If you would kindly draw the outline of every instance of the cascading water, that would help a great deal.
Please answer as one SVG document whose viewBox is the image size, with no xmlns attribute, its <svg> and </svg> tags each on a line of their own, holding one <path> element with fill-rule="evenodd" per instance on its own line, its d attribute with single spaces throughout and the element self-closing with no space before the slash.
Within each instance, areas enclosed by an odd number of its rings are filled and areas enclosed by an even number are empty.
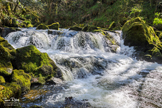
<svg viewBox="0 0 162 108">
<path fill-rule="evenodd" d="M 121 31 L 111 32 L 107 32 L 115 39 L 116 43 L 120 45 L 117 50 L 117 53 L 112 53 L 110 49 L 114 46 L 111 45 L 109 40 L 104 37 L 101 33 L 81 32 L 71 31 L 64 29 L 59 31 L 55 30 L 51 31 L 51 35 L 48 30 L 32 30 L 26 29 L 16 32 L 10 33 L 6 38 L 10 44 L 16 48 L 18 48 L 32 44 L 36 46 L 41 52 L 46 52 L 61 70 L 65 81 L 63 85 L 61 85 L 61 89 L 54 88 L 54 86 L 42 87 L 50 92 L 45 95 L 41 101 L 34 102 L 29 102 L 21 105 L 27 107 L 36 104 L 43 106 L 51 108 L 56 107 L 61 107 L 65 97 L 73 97 L 78 100 L 87 99 L 92 107 L 119 108 L 153 108 L 162 107 L 162 99 L 161 101 L 162 93 L 162 87 L 160 86 L 162 77 L 162 65 L 160 64 L 143 61 L 138 61 L 132 57 L 134 51 L 133 47 L 128 47 L 123 45 L 123 41 L 120 37 Z"/>
</svg>

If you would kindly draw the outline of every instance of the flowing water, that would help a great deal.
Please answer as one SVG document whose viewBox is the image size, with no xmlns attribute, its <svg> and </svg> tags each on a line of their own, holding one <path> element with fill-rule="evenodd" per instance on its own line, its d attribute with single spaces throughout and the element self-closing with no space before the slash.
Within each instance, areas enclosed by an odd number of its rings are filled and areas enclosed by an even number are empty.
<svg viewBox="0 0 162 108">
<path fill-rule="evenodd" d="M 13 47 L 18 48 L 29 45 L 34 45 L 42 52 L 46 52 L 61 70 L 63 74 L 64 83 L 60 85 L 52 85 L 48 86 L 46 85 L 41 88 L 48 91 L 47 94 L 42 96 L 38 101 L 32 102 L 22 103 L 22 106 L 28 107 L 36 104 L 42 106 L 46 108 L 61 107 L 66 97 L 72 97 L 78 100 L 85 100 L 90 103 L 92 107 L 117 108 L 162 108 L 162 72 L 162 65 L 160 64 L 143 61 L 139 61 L 135 59 L 133 55 L 136 51 L 132 47 L 124 46 L 121 37 L 122 34 L 121 31 L 111 32 L 107 32 L 114 38 L 116 42 L 119 46 L 115 54 L 111 49 L 114 46 L 100 33 L 83 32 L 73 31 L 69 31 L 68 29 L 56 30 L 50 30 L 50 35 L 48 30 L 23 29 L 22 31 L 14 32 L 9 34 L 6 38 Z"/>
</svg>

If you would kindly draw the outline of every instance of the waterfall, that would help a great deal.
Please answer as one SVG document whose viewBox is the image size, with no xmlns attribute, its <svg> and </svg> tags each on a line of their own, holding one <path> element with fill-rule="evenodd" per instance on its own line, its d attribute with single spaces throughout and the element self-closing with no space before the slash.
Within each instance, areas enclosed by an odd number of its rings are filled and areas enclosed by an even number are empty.
<svg viewBox="0 0 162 108">
<path fill-rule="evenodd" d="M 107 32 L 115 41 L 118 44 L 116 45 L 111 44 L 110 40 L 100 33 L 85 32 L 79 31 L 74 31 L 66 29 L 58 30 L 43 30 L 23 29 L 22 31 L 14 32 L 9 34 L 6 38 L 11 45 L 15 48 L 18 48 L 29 45 L 34 45 L 42 52 L 46 52 L 50 57 L 62 71 L 65 82 L 66 87 L 63 86 L 61 91 L 57 92 L 53 92 L 49 95 L 46 95 L 42 101 L 35 103 L 45 107 L 53 107 L 60 102 L 64 101 L 64 97 L 69 97 L 71 96 L 79 100 L 87 99 L 90 104 L 94 107 L 119 108 L 138 108 L 145 107 L 149 108 L 162 107 L 162 99 L 161 101 L 162 93 L 161 94 L 162 89 L 160 85 L 162 82 L 162 65 L 160 64 L 143 61 L 139 61 L 134 58 L 135 51 L 133 47 L 129 47 L 124 45 L 124 40 L 120 38 L 122 34 L 121 31 L 109 32 L 108 30 Z M 113 46 L 118 46 L 116 53 L 111 50 L 115 47 Z M 51 91 L 55 89 L 50 88 Z"/>
</svg>

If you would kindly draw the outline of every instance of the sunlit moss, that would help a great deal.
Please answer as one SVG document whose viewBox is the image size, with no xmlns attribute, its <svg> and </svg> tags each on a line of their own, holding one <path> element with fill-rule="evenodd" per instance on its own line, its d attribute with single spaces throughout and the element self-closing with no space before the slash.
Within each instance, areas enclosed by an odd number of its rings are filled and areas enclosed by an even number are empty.
<svg viewBox="0 0 162 108">
<path fill-rule="evenodd" d="M 39 24 L 36 29 L 49 29 L 49 27 L 47 25 L 43 24 Z"/>
<path fill-rule="evenodd" d="M 4 84 L 5 82 L 5 80 L 3 76 L 0 76 L 0 84 Z"/>
<path fill-rule="evenodd" d="M 22 92 L 26 92 L 26 91 L 30 90 L 30 84 L 31 86 L 30 79 L 31 79 L 30 74 L 29 76 L 26 72 L 25 74 L 23 70 L 14 70 L 12 74 L 12 82 L 15 82 L 21 86 L 21 88 Z"/>
<path fill-rule="evenodd" d="M 49 29 L 54 29 L 58 30 L 60 26 L 59 22 L 55 22 L 57 23 L 53 23 L 50 25 L 48 25 Z"/>
<path fill-rule="evenodd" d="M 25 98 L 30 100 L 31 101 L 35 100 L 35 99 L 41 95 L 45 95 L 48 91 L 41 89 L 37 89 L 39 90 L 31 90 L 26 94 L 24 96 Z"/>
<path fill-rule="evenodd" d="M 56 66 L 54 62 L 50 59 L 47 53 L 41 53 L 35 46 L 31 45 L 29 46 L 17 49 L 16 52 L 17 50 L 16 58 L 14 62 L 15 66 L 19 69 L 23 69 L 25 72 L 29 73 L 33 73 L 35 77 L 39 77 L 39 73 L 40 74 L 44 77 L 45 77 L 44 79 L 48 77 L 50 77 L 55 76 L 57 67 Z"/>
</svg>

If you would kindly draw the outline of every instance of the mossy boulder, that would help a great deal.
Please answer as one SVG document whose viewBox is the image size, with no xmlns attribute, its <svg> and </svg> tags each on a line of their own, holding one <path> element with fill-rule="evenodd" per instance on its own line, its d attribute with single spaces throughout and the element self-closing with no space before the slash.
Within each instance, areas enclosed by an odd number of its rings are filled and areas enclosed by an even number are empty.
<svg viewBox="0 0 162 108">
<path fill-rule="evenodd" d="M 136 46 L 136 51 L 140 51 L 142 55 L 140 58 L 142 57 L 142 59 L 149 61 L 155 61 L 160 63 L 162 61 L 158 61 L 162 58 L 162 53 L 161 55 L 162 49 L 162 44 L 158 36 L 156 35 L 159 33 L 155 33 L 154 29 L 150 26 L 147 25 L 141 18 L 137 17 L 138 18 L 133 18 L 125 23 L 122 30 L 123 32 L 124 44 L 127 45 L 132 46 Z M 147 57 L 147 59 L 144 58 Z M 148 58 L 149 56 L 149 60 Z"/>
<path fill-rule="evenodd" d="M 12 82 L 15 82 L 20 85 L 21 89 L 21 92 L 25 92 L 29 90 L 30 90 L 31 82 L 30 84 L 31 76 L 30 75 L 24 72 L 24 70 L 14 70 L 12 74 Z"/>
<path fill-rule="evenodd" d="M 54 29 L 58 30 L 60 26 L 59 22 L 55 22 L 57 23 L 53 23 L 50 25 L 48 25 L 49 29 Z"/>
<path fill-rule="evenodd" d="M 127 21 L 124 25 L 122 29 L 123 35 L 122 37 L 124 38 L 124 43 L 125 45 L 134 46 L 146 46 L 150 44 L 153 44 L 159 42 L 159 38 L 157 37 L 155 32 L 153 28 L 150 25 L 149 27 L 146 23 L 145 25 L 145 22 L 139 17 L 135 18 L 131 18 L 133 19 Z"/>
<path fill-rule="evenodd" d="M 16 57 L 13 62 L 15 68 L 19 69 L 23 69 L 25 72 L 33 74 L 33 77 L 38 77 L 42 76 L 44 77 L 40 79 L 42 80 L 43 79 L 47 79 L 52 77 L 53 76 L 62 76 L 56 72 L 59 72 L 57 67 L 54 62 L 50 59 L 47 53 L 41 53 L 35 46 L 31 45 L 29 46 L 17 49 L 16 51 L 17 53 L 16 52 Z"/>
<path fill-rule="evenodd" d="M 4 84 L 5 82 L 5 80 L 3 76 L 0 76 L 0 84 Z"/>
<path fill-rule="evenodd" d="M 0 37 L 0 75 L 10 75 L 12 72 L 13 67 L 11 61 L 11 59 L 13 59 L 15 55 L 16 51 L 4 38 Z"/>
<path fill-rule="evenodd" d="M 0 106 L 4 107 L 2 106 L 4 106 L 4 102 L 3 98 L 10 99 L 11 97 L 18 98 L 20 97 L 21 93 L 21 89 L 20 85 L 19 85 L 15 82 L 11 82 L 13 83 L 8 83 L 4 86 L 5 85 L 0 85 Z"/>
<path fill-rule="evenodd" d="M 41 23 L 41 24 L 38 25 L 36 29 L 48 29 L 50 28 L 46 25 Z"/>
</svg>

